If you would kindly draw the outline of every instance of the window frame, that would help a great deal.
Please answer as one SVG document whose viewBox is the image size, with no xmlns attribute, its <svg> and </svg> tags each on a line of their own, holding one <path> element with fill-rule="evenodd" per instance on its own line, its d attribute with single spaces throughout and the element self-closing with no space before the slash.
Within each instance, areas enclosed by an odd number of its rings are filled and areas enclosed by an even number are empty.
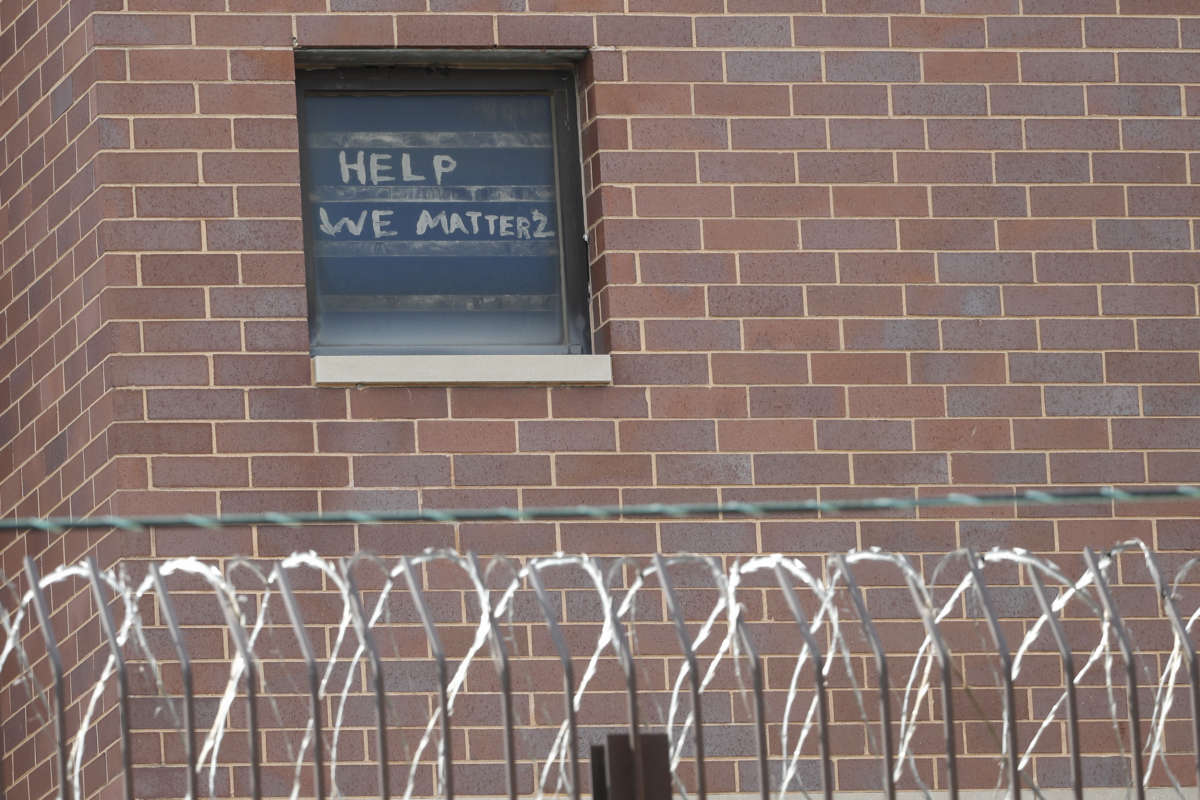
<svg viewBox="0 0 1200 800">
<path fill-rule="evenodd" d="M 393 363 L 420 358 L 425 363 L 447 363 L 459 356 L 467 363 L 481 356 L 535 356 L 576 358 L 592 353 L 591 302 L 576 81 L 575 58 L 549 57 L 545 50 L 523 56 L 515 51 L 502 60 L 481 60 L 476 53 L 460 60 L 440 51 L 392 51 L 386 54 L 375 53 L 376 62 L 365 60 L 362 51 L 297 53 L 296 81 L 306 284 L 311 355 L 316 359 L 338 359 L 341 364 L 354 359 L 387 357 Z M 555 199 L 558 216 L 562 339 L 555 345 L 510 345 L 489 347 L 483 343 L 440 347 L 408 346 L 398 341 L 394 347 L 319 347 L 314 340 L 317 303 L 317 263 L 308 196 L 309 176 L 304 173 L 305 97 L 308 93 L 427 93 L 545 94 L 549 97 L 555 172 Z"/>
</svg>

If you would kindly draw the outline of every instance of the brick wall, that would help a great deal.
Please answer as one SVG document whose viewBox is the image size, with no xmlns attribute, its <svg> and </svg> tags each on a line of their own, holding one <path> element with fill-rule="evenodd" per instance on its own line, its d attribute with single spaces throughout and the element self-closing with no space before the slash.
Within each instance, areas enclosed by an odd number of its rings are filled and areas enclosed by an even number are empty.
<svg viewBox="0 0 1200 800">
<path fill-rule="evenodd" d="M 1200 481 L 1200 320 L 1197 311 L 1200 115 L 1200 11 L 1193 0 L 794 0 L 155 0 L 59 3 L 0 2 L 0 326 L 0 512 L 14 514 L 221 512 L 934 495 L 948 491 Z M 614 354 L 612 388 L 313 388 L 308 357 L 292 47 L 592 47 L 579 78 L 596 347 Z M 1139 535 L 1166 551 L 1196 548 L 1195 506 L 1102 506 L 842 521 L 478 524 L 405 529 L 235 530 L 212 536 L 163 531 L 152 537 L 24 536 L 6 541 L 2 565 L 11 576 L 27 551 L 49 568 L 107 542 L 104 563 L 139 555 L 276 556 L 307 546 L 331 555 L 365 547 L 393 553 L 435 544 L 500 553 L 815 552 L 878 544 L 918 554 L 998 544 L 1054 553 Z M 6 707 L 5 745 L 28 734 Z M 50 789 L 28 777 L 12 796 L 42 796 Z"/>
</svg>

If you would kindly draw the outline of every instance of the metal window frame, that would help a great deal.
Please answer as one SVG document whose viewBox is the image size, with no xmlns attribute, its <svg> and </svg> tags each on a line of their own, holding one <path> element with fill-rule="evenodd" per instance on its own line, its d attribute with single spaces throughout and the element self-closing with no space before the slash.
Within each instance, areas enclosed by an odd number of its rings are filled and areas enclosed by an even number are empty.
<svg viewBox="0 0 1200 800">
<path fill-rule="evenodd" d="M 309 203 L 302 203 L 311 355 L 318 356 L 445 354 L 591 354 L 590 292 L 575 65 L 587 52 L 576 50 L 453 51 L 443 50 L 301 50 L 296 53 L 297 107 L 301 154 L 304 147 L 306 93 L 443 92 L 508 93 L 546 93 L 550 98 L 560 239 L 560 264 L 563 298 L 563 337 L 558 345 L 493 347 L 483 343 L 443 347 L 433 351 L 396 342 L 394 347 L 349 348 L 318 346 L 313 338 L 315 310 L 317 306 L 315 249 L 313 245 Z M 308 197 L 308 179 L 301 160 L 301 185 L 303 196 Z"/>
</svg>

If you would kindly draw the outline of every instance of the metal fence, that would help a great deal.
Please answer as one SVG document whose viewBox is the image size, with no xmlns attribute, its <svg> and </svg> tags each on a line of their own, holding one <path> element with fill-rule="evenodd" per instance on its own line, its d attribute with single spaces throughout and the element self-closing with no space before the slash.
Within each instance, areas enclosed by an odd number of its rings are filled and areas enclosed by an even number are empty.
<svg viewBox="0 0 1200 800">
<path fill-rule="evenodd" d="M 753 766 L 740 786 L 761 797 L 839 792 L 838 758 L 877 761 L 877 791 L 894 800 L 900 785 L 959 796 L 965 715 L 992 728 L 997 745 L 988 753 L 1013 800 L 1063 781 L 1034 769 L 1047 730 L 1066 732 L 1055 758 L 1070 764 L 1065 784 L 1081 799 L 1088 781 L 1080 723 L 1098 719 L 1080 710 L 1081 691 L 1102 699 L 1118 739 L 1109 756 L 1127 764 L 1128 788 L 1140 800 L 1151 783 L 1183 790 L 1200 772 L 1200 672 L 1193 630 L 1200 611 L 1190 553 L 1171 553 L 1172 577 L 1159 566 L 1164 556 L 1133 540 L 1101 553 L 1085 550 L 1077 570 L 1022 550 L 958 551 L 925 561 L 874 549 L 812 559 L 776 554 L 729 559 L 692 555 L 605 559 L 560 555 L 518 561 L 436 550 L 386 561 L 365 553 L 333 562 L 305 552 L 272 563 L 233 558 L 219 566 L 190 558 L 122 563 L 105 572 L 93 558 L 40 575 L 32 559 L 24 562 L 26 589 L 2 618 L 7 636 L 0 665 L 18 673 L 6 691 L 21 691 L 55 728 L 57 791 L 62 800 L 91 796 L 101 788 L 87 783 L 86 753 L 104 749 L 98 720 L 116 705 L 125 799 L 141 795 L 132 706 L 139 692 L 150 697 L 167 726 L 182 732 L 185 782 L 174 797 L 239 793 L 214 779 L 231 731 L 246 730 L 247 795 L 340 796 L 338 743 L 345 730 L 365 723 L 346 719 L 353 697 L 370 698 L 376 797 L 456 796 L 456 768 L 470 759 L 456 751 L 456 702 L 477 655 L 495 666 L 505 795 L 588 796 L 618 800 L 657 800 L 666 785 L 680 795 L 708 798 L 713 757 L 705 745 L 715 726 L 745 725 L 753 730 L 753 751 L 735 754 Z M 531 753 L 514 710 L 514 675 L 535 655 L 515 628 L 539 630 L 560 667 L 561 689 L 535 687 L 541 703 L 560 693 L 562 718 L 547 730 L 545 753 Z M 263 714 L 270 715 L 282 683 L 263 669 L 278 661 L 302 665 L 302 682 L 281 692 L 306 695 L 307 716 L 288 755 L 291 787 L 265 788 L 263 765 L 281 758 L 263 752 Z M 205 595 L 215 598 L 222 619 L 213 621 L 231 646 L 227 679 L 200 723 L 195 661 L 179 611 Z M 55 626 L 55 607 L 86 591 L 105 656 L 100 674 L 82 688 L 59 644 L 83 628 Z M 577 719 L 601 664 L 611 659 L 620 667 L 626 719 L 619 731 Z M 388 676 L 412 673 L 418 662 L 432 663 L 431 712 L 425 719 L 398 719 Z M 1035 654 L 1057 655 L 1062 677 L 1039 710 L 1019 711 L 1022 665 Z M 647 718 L 642 666 L 649 653 L 666 660 L 666 706 L 654 721 Z M 1002 714 L 990 723 L 972 698 L 980 689 L 967 659 L 993 668 Z M 447 622 L 428 597 L 453 572 L 471 615 Z M 595 599 L 594 641 L 581 639 L 563 595 L 568 589 Z M 745 703 L 745 721 L 706 720 L 704 696 L 722 690 Z M 831 730 L 852 721 L 866 732 L 866 753 L 838 752 Z M 341 607 L 335 623 L 306 620 L 303 598 L 335 595 Z M 390 738 L 403 726 L 420 740 L 404 752 L 408 784 L 399 786 Z M 940 752 L 919 756 L 914 738 L 931 721 L 941 726 Z M 898 646 L 892 627 L 917 620 L 924 637 Z M 422 633 L 421 652 L 399 646 L 389 640 L 401 628 Z M 443 642 L 451 628 L 466 645 L 452 657 Z M 660 602 L 662 616 L 638 617 L 638 608 Z M 281 658 L 278 634 L 294 636 L 294 648 Z M 835 692 L 858 718 L 831 708 Z M 177 688 L 164 678 L 168 662 L 179 670 Z M 668 657 L 662 633 L 672 630 L 674 655 Z M 422 789 L 421 763 L 428 764 L 433 781 Z M 521 786 L 520 765 L 533 775 L 533 786 Z M 723 668 L 734 677 L 732 687 L 716 679 Z M 587 775 L 581 764 L 596 736 Z M 164 631 L 170 652 L 152 643 Z M 318 578 L 294 587 L 299 572 Z M 1139 652 L 1137 632 L 1151 643 Z M 911 604 L 897 609 L 901 591 Z"/>
</svg>

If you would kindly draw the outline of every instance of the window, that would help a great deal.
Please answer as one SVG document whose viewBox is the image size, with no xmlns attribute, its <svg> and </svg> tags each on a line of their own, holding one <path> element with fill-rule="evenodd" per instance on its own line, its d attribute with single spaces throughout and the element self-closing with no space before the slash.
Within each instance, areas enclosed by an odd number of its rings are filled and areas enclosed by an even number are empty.
<svg viewBox="0 0 1200 800">
<path fill-rule="evenodd" d="M 536 356 L 568 356 L 577 367 L 590 348 L 587 276 L 573 73 L 569 70 L 384 66 L 301 70 L 298 79 L 311 350 L 317 361 L 318 381 L 367 382 L 327 367 L 354 365 L 450 365 L 444 380 L 471 379 L 462 365 L 488 365 L 486 381 L 555 379 Z M 505 363 L 534 375 L 498 374 Z M 401 374 L 381 377 L 388 382 L 422 382 Z M 398 356 L 440 356 L 436 359 L 379 359 Z M 426 382 L 443 382 L 438 369 Z M 482 360 L 499 356 L 522 356 L 514 360 Z"/>
</svg>

